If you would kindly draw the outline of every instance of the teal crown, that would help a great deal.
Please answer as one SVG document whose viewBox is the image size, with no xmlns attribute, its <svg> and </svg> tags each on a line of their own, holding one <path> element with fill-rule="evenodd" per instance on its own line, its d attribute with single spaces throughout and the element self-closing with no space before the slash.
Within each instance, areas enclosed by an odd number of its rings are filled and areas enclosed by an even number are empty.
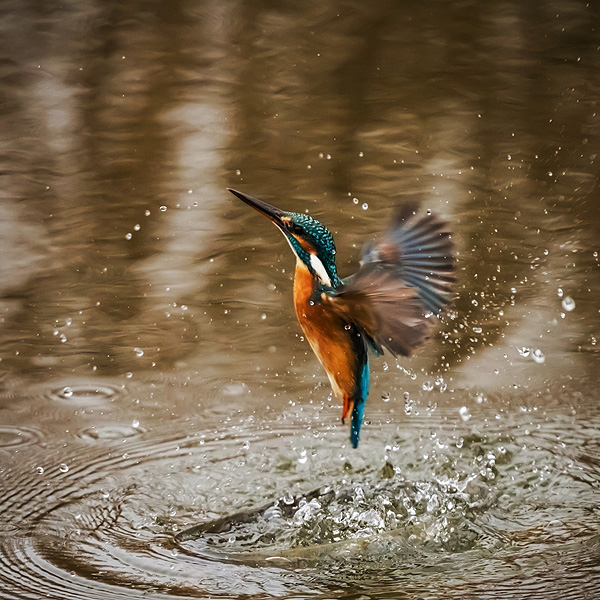
<svg viewBox="0 0 600 600">
<path fill-rule="evenodd" d="M 306 214 L 298 213 L 286 213 L 290 220 L 290 225 L 286 228 L 285 233 L 290 234 L 294 234 L 302 238 L 315 249 L 316 255 L 324 266 L 334 288 L 340 284 L 340 280 L 337 273 L 335 262 L 336 250 L 334 240 L 330 231 L 318 221 Z M 303 261 L 310 271 L 314 273 L 314 269 L 310 260 L 310 254 L 302 247 L 297 239 L 292 235 L 287 235 L 289 241 L 299 258 Z"/>
</svg>

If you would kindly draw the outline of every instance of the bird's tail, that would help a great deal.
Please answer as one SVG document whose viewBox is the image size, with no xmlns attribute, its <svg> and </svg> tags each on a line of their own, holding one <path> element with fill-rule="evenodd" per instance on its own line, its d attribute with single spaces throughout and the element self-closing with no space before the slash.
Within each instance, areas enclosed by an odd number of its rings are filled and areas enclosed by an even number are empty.
<svg viewBox="0 0 600 600">
<path fill-rule="evenodd" d="M 353 448 L 357 448 L 359 444 L 361 425 L 362 425 L 365 407 L 365 400 L 355 401 L 353 408 L 350 429 L 350 437 L 351 443 Z"/>
</svg>

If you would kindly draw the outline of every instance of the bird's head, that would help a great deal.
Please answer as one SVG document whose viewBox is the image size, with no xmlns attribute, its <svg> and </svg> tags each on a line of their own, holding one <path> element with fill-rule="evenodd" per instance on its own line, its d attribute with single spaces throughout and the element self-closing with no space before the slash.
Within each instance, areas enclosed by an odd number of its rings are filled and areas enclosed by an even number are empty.
<svg viewBox="0 0 600 600">
<path fill-rule="evenodd" d="M 283 233 L 297 257 L 322 284 L 332 287 L 336 287 L 340 281 L 337 274 L 335 263 L 335 246 L 333 237 L 329 230 L 319 222 L 306 214 L 283 211 L 259 199 L 229 188 L 230 192 L 247 204 L 271 220 Z"/>
</svg>

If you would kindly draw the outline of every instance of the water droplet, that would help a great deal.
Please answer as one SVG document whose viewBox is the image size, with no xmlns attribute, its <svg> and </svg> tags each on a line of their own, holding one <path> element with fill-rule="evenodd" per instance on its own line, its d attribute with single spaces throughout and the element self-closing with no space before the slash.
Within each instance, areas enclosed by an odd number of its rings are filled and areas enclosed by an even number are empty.
<svg viewBox="0 0 600 600">
<path fill-rule="evenodd" d="M 62 397 L 67 398 L 69 398 L 73 396 L 73 392 L 71 388 L 67 386 L 68 387 L 64 387 L 62 391 Z"/>
<path fill-rule="evenodd" d="M 132 238 L 132 233 L 128 233 L 125 235 L 125 239 L 127 240 L 131 240 Z"/>
<path fill-rule="evenodd" d="M 388 392 L 384 392 L 382 395 L 382 400 L 385 402 L 389 402 L 390 398 L 390 394 Z"/>
<path fill-rule="evenodd" d="M 261 313 L 261 320 L 266 320 L 267 316 L 264 312 L 262 315 Z"/>
<path fill-rule="evenodd" d="M 61 463 L 59 467 L 60 472 L 64 473 L 68 472 L 69 468 L 65 463 Z"/>
<path fill-rule="evenodd" d="M 37 473 L 41 475 L 44 474 L 44 468 L 42 467 L 37 467 Z"/>
<path fill-rule="evenodd" d="M 462 406 L 459 410 L 459 412 L 461 419 L 465 422 L 469 421 L 472 415 L 471 414 L 469 410 L 466 406 Z"/>
<path fill-rule="evenodd" d="M 167 206 L 163 205 L 161 205 L 159 209 L 161 212 L 165 212 L 167 210 Z"/>
<path fill-rule="evenodd" d="M 558 297 L 561 298 L 562 298 L 564 293 L 562 289 L 563 288 L 558 288 L 557 293 Z"/>
<path fill-rule="evenodd" d="M 531 350 L 527 347 L 520 347 L 522 348 L 518 348 L 518 351 L 521 356 L 525 358 L 528 358 L 530 355 Z"/>
<path fill-rule="evenodd" d="M 139 231 L 141 228 L 140 224 L 136 224 L 134 227 L 134 231 Z"/>
<path fill-rule="evenodd" d="M 565 311 L 569 312 L 574 310 L 576 306 L 575 301 L 569 296 L 567 296 L 563 298 L 562 302 L 562 306 Z"/>
<path fill-rule="evenodd" d="M 59 338 L 61 343 L 65 343 L 67 342 L 67 338 L 65 334 L 63 333 L 64 334 L 60 334 Z"/>
<path fill-rule="evenodd" d="M 439 387 L 440 392 L 444 392 L 447 388 L 447 384 L 443 378 L 444 377 L 437 377 L 435 381 L 435 385 Z"/>
<path fill-rule="evenodd" d="M 426 380 L 422 385 L 422 389 L 425 391 L 431 391 L 434 389 L 434 385 L 432 381 L 428 380 Z"/>
<path fill-rule="evenodd" d="M 137 347 L 133 349 L 137 357 L 141 357 L 144 355 L 144 351 L 141 349 Z"/>
<path fill-rule="evenodd" d="M 357 205 L 359 203 L 359 199 L 355 197 L 351 200 L 353 200 L 353 203 Z"/>
<path fill-rule="evenodd" d="M 269 507 L 265 510 L 263 514 L 263 518 L 268 521 L 280 519 L 283 517 L 282 511 L 277 502 L 275 505 Z"/>
<path fill-rule="evenodd" d="M 146 210 L 144 214 L 146 215 L 144 216 L 150 216 L 151 212 L 150 210 Z"/>
<path fill-rule="evenodd" d="M 535 349 L 532 354 L 532 358 L 536 363 L 541 364 L 545 362 L 545 356 L 543 352 L 539 349 Z"/>
<path fill-rule="evenodd" d="M 132 422 L 132 427 L 135 429 L 139 428 L 140 424 L 139 420 L 135 419 Z"/>
<path fill-rule="evenodd" d="M 346 324 L 344 327 L 345 330 L 349 330 L 351 329 L 351 325 L 350 324 Z"/>
<path fill-rule="evenodd" d="M 486 398 L 483 394 L 479 393 L 475 396 L 475 399 L 478 404 L 482 404 L 486 399 Z"/>
<path fill-rule="evenodd" d="M 368 208 L 368 203 L 363 203 L 362 205 L 362 209 L 365 210 L 369 209 Z"/>
<path fill-rule="evenodd" d="M 308 459 L 306 450 L 304 448 L 300 453 L 298 460 L 298 461 L 300 464 L 304 464 L 306 463 Z"/>
</svg>

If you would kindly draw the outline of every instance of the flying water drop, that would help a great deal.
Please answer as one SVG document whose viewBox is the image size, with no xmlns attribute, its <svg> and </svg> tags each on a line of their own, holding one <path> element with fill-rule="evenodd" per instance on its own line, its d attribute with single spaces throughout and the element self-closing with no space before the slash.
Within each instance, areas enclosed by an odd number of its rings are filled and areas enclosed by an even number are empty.
<svg viewBox="0 0 600 600">
<path fill-rule="evenodd" d="M 462 406 L 459 410 L 459 414 L 462 420 L 465 422 L 469 421 L 472 415 L 471 414 L 469 410 L 466 406 Z"/>
<path fill-rule="evenodd" d="M 532 357 L 535 362 L 539 364 L 541 364 L 545 362 L 545 356 L 543 352 L 538 348 L 539 349 L 535 349 L 532 353 Z"/>
<path fill-rule="evenodd" d="M 570 312 L 574 310 L 576 306 L 575 301 L 569 296 L 565 296 L 562 300 L 561 304 L 564 310 L 568 312 Z"/>
</svg>

